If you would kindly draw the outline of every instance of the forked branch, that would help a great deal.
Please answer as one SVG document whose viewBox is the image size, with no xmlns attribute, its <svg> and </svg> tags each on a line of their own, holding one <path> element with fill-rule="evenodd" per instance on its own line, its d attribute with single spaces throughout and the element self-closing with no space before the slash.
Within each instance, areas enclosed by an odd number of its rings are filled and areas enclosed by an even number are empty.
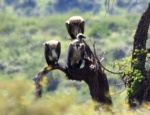
<svg viewBox="0 0 150 115">
<path fill-rule="evenodd" d="M 53 68 L 47 67 L 46 67 L 40 72 L 36 75 L 34 79 L 36 87 L 36 95 L 35 93 L 36 99 L 42 97 L 42 87 L 40 83 L 40 82 L 45 75 L 50 71 L 57 69 L 61 71 L 66 74 L 66 76 L 68 79 L 80 81 L 82 80 L 86 82 L 89 87 L 90 92 L 92 99 L 100 103 L 109 104 L 111 105 L 112 103 L 111 98 L 109 94 L 109 88 L 107 78 L 104 72 L 102 71 L 100 62 L 97 57 L 97 56 L 94 55 L 90 48 L 86 43 L 84 40 L 85 46 L 85 55 L 84 59 L 85 63 L 84 67 L 79 69 L 72 69 L 67 67 L 63 67 L 63 66 L 58 64 L 58 65 L 51 67 Z"/>
</svg>

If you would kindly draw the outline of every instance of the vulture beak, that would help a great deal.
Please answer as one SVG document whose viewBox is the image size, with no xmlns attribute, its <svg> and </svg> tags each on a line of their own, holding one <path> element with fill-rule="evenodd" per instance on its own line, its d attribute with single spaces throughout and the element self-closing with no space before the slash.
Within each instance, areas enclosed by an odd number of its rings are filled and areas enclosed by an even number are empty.
<svg viewBox="0 0 150 115">
<path fill-rule="evenodd" d="M 83 38 L 85 39 L 86 38 L 83 34 Z"/>
<path fill-rule="evenodd" d="M 87 38 L 81 33 L 80 32 L 77 36 L 77 38 L 83 39 L 81 38 Z"/>
</svg>

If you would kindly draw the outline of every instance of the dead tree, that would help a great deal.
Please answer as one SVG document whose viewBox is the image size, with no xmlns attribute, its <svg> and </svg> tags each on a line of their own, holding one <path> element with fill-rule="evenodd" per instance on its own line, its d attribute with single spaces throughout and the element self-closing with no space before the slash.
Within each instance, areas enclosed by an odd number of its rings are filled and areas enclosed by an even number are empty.
<svg viewBox="0 0 150 115">
<path fill-rule="evenodd" d="M 37 74 L 34 79 L 36 88 L 36 94 L 35 92 L 36 99 L 42 97 L 42 87 L 40 83 L 40 80 L 41 82 L 43 76 L 44 76 L 50 71 L 57 69 L 65 73 L 67 78 L 71 80 L 82 81 L 82 80 L 86 82 L 89 87 L 90 93 L 93 100 L 97 102 L 105 104 L 112 105 L 111 96 L 110 98 L 109 89 L 107 78 L 106 75 L 103 70 L 102 72 L 101 64 L 97 57 L 95 53 L 92 52 L 90 48 L 86 43 L 84 40 L 85 46 L 85 51 L 86 55 L 84 59 L 85 63 L 84 67 L 79 69 L 71 69 L 67 67 L 64 67 L 59 64 L 56 66 L 52 67 L 52 69 L 48 68 L 50 67 L 45 67 L 42 71 Z"/>
<path fill-rule="evenodd" d="M 138 83 L 137 92 L 133 94 L 129 95 L 129 103 L 131 107 L 137 106 L 135 104 L 135 100 L 140 104 L 144 101 L 150 101 L 150 88 L 148 89 L 147 89 L 150 83 L 148 79 L 150 79 L 150 78 L 147 77 L 150 77 L 148 73 L 146 74 L 145 64 L 146 56 L 149 51 L 146 47 L 146 42 L 148 38 L 148 32 L 150 21 L 150 3 L 147 9 L 143 14 L 139 22 L 134 38 L 133 50 L 132 55 L 132 59 L 131 66 L 133 69 L 133 74 L 137 69 L 140 72 L 143 77 L 143 79 L 142 81 Z M 129 88 L 133 89 L 132 88 L 132 84 L 136 81 L 133 79 L 133 75 L 130 75 L 131 79 L 129 83 Z"/>
</svg>

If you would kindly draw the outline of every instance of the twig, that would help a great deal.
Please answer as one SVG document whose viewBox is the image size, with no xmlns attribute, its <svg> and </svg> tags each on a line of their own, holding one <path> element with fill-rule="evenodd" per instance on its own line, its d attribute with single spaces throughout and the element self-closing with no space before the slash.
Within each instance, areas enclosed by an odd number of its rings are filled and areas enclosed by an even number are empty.
<svg viewBox="0 0 150 115">
<path fill-rule="evenodd" d="M 126 86 L 125 89 L 124 89 L 121 91 L 117 93 L 115 92 L 115 94 L 112 95 L 112 96 L 122 93 L 124 90 L 125 92 Z M 115 87 L 118 85 L 124 85 L 124 83 L 119 83 L 121 84 L 115 84 L 114 88 L 114 92 L 115 91 Z"/>
<path fill-rule="evenodd" d="M 94 40 L 93 44 L 91 40 L 91 42 L 94 50 L 94 54 L 97 59 L 98 60 L 99 60 L 97 55 L 96 52 L 95 45 L 96 41 Z M 123 72 L 113 72 L 107 69 L 101 64 L 102 68 L 107 71 L 114 74 L 123 74 Z M 104 59 L 104 58 L 103 56 L 100 61 L 101 63 Z M 107 0 L 106 1 L 107 3 Z M 92 38 L 93 38 L 93 37 L 92 36 Z M 105 55 L 105 52 L 104 53 Z"/>
<path fill-rule="evenodd" d="M 93 46 L 94 51 L 94 55 L 97 56 L 95 46 L 96 41 L 94 41 Z"/>
<path fill-rule="evenodd" d="M 112 95 L 113 96 L 114 96 L 121 93 L 125 91 L 126 87 L 123 89 L 123 90 Z"/>
<path fill-rule="evenodd" d="M 92 35 L 92 39 L 91 37 L 90 41 L 93 47 L 94 51 L 94 55 L 96 55 L 95 45 L 96 41 L 94 39 Z M 92 41 L 93 38 L 93 43 Z"/>
<path fill-rule="evenodd" d="M 105 5 L 106 15 L 108 13 L 109 9 L 110 0 L 105 0 Z"/>
<path fill-rule="evenodd" d="M 105 52 L 104 51 L 101 57 L 100 61 L 101 63 L 104 59 Z"/>
<path fill-rule="evenodd" d="M 113 74 L 123 74 L 123 72 L 114 72 L 105 68 L 101 63 L 101 67 L 105 70 Z"/>
</svg>

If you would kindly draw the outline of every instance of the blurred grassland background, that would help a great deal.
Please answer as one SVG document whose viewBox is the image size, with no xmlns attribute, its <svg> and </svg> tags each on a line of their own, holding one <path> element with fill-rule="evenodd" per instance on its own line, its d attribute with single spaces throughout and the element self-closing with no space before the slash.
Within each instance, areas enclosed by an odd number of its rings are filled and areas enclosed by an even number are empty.
<svg viewBox="0 0 150 115">
<path fill-rule="evenodd" d="M 61 64 L 65 65 L 68 44 L 71 42 L 65 26 L 65 21 L 74 15 L 81 15 L 85 20 L 85 30 L 86 42 L 91 46 L 94 41 L 96 41 L 95 47 L 98 55 L 102 56 L 103 52 L 105 52 L 105 58 L 102 64 L 107 68 L 113 71 L 117 71 L 117 68 L 113 68 L 111 64 L 116 60 L 120 60 L 125 57 L 130 55 L 132 51 L 132 44 L 137 25 L 140 19 L 140 17 L 148 5 L 149 0 L 139 1 L 141 0 L 132 0 L 134 1 L 126 0 L 110 0 L 109 10 L 107 13 L 105 6 L 105 1 L 95 0 L 90 1 L 82 0 L 74 0 L 66 2 L 68 0 L 0 0 L 0 98 L 0 115 L 73 115 L 107 114 L 111 114 L 102 107 L 99 112 L 94 110 L 96 103 L 91 100 L 88 86 L 83 82 L 70 81 L 66 79 L 65 74 L 56 70 L 49 73 L 43 82 L 44 85 L 43 98 L 37 102 L 34 102 L 34 97 L 35 89 L 33 79 L 36 74 L 47 65 L 44 58 L 44 48 L 43 43 L 49 40 L 55 39 L 61 42 L 61 55 L 59 61 Z M 150 104 L 144 104 L 143 107 L 133 111 L 128 108 L 126 96 L 126 91 L 124 89 L 124 85 L 116 85 L 122 83 L 120 77 L 106 72 L 109 83 L 110 91 L 114 105 L 113 106 L 112 113 L 120 115 L 120 113 L 127 114 L 150 114 Z M 150 40 L 148 40 L 147 47 L 150 47 Z M 120 92 L 124 90 L 122 93 L 115 94 L 116 92 Z M 150 37 L 150 30 L 149 35 Z"/>
</svg>

